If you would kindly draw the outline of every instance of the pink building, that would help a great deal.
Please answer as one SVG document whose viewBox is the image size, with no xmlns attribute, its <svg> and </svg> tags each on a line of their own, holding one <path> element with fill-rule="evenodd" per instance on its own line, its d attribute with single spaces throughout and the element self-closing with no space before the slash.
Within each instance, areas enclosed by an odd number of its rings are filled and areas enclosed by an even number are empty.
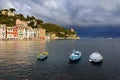
<svg viewBox="0 0 120 80">
<path fill-rule="evenodd" d="M 26 27 L 28 26 L 28 22 L 27 21 L 23 21 L 19 19 L 16 19 L 16 25 L 20 25 Z"/>
</svg>

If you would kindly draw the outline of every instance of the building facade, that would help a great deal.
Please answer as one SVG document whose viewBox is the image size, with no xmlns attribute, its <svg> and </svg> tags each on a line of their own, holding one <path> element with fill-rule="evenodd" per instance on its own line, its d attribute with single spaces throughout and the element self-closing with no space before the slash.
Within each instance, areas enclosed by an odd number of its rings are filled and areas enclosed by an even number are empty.
<svg viewBox="0 0 120 80">
<path fill-rule="evenodd" d="M 15 13 L 10 10 L 9 9 L 7 15 L 10 16 L 15 16 Z"/>
<path fill-rule="evenodd" d="M 16 27 L 13 27 L 13 34 L 12 32 L 13 36 L 13 39 L 18 39 L 18 27 L 14 26 Z"/>
<path fill-rule="evenodd" d="M 28 26 L 28 21 L 23 21 L 19 19 L 16 19 L 16 25 L 20 25 L 26 27 Z"/>
<path fill-rule="evenodd" d="M 42 28 L 35 28 L 34 31 L 34 35 L 35 33 L 34 37 L 39 40 L 46 40 L 46 30 Z"/>
<path fill-rule="evenodd" d="M 33 39 L 38 40 L 46 40 L 46 30 L 42 28 L 37 28 L 33 29 L 32 27 L 28 26 L 26 21 L 22 21 L 19 19 L 17 19 L 16 22 L 16 26 L 12 27 L 9 27 L 4 24 L 0 24 L 0 39 L 9 39 L 7 40 L 15 39 L 24 40 L 22 39 L 27 39 L 27 40 L 31 39 L 35 40 Z"/>
<path fill-rule="evenodd" d="M 4 8 L 1 12 L 2 15 L 14 16 L 15 16 L 15 13 L 10 10 L 6 10 L 6 8 L 4 11 Z"/>
<path fill-rule="evenodd" d="M 45 40 L 46 38 L 46 30 L 42 28 L 40 28 L 38 29 L 39 33 L 39 36 L 40 40 Z"/>
<path fill-rule="evenodd" d="M 5 39 L 6 37 L 6 25 L 4 24 L 0 24 L 0 39 Z"/>
<path fill-rule="evenodd" d="M 13 27 L 7 27 L 7 33 L 6 31 L 7 35 L 7 39 L 13 39 Z"/>
</svg>

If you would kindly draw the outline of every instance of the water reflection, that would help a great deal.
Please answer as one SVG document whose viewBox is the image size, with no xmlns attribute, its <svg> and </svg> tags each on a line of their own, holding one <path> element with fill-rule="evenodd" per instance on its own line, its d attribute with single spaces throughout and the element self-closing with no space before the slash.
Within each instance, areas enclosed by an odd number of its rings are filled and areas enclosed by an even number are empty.
<svg viewBox="0 0 120 80">
<path fill-rule="evenodd" d="M 96 79 L 103 80 L 110 80 L 114 78 L 114 80 L 120 80 L 120 75 L 119 77 L 120 69 L 119 71 L 120 62 L 119 60 L 120 56 L 119 52 L 120 46 L 118 43 L 120 43 L 120 40 L 115 40 L 111 41 L 105 40 L 95 40 L 79 40 L 72 43 L 68 40 L 54 40 L 47 43 L 43 41 L 0 41 L 0 46 L 1 44 L 0 51 L 0 79 L 7 80 L 98 80 Z M 99 64 L 93 64 L 88 60 L 89 58 L 89 54 L 96 50 L 100 50 L 99 49 L 104 53 L 103 55 L 105 58 L 103 63 Z M 73 47 L 82 51 L 83 55 L 81 60 L 77 62 L 69 64 L 69 54 L 69 50 L 71 55 L 71 50 L 70 46 L 72 45 L 76 45 Z M 37 61 L 36 57 L 38 53 L 42 52 L 44 51 L 48 51 L 49 53 L 48 59 L 44 61 Z M 113 47 L 115 48 L 111 48 L 111 45 L 115 46 Z"/>
<path fill-rule="evenodd" d="M 40 41 L 40 52 L 45 52 L 46 50 L 46 41 Z"/>
<path fill-rule="evenodd" d="M 0 49 L 1 50 L 0 55 L 0 63 L 4 62 L 5 64 L 3 65 L 9 65 L 20 64 L 29 65 L 32 63 L 29 61 L 32 61 L 30 60 L 34 58 L 31 56 L 36 56 L 34 55 L 40 52 L 45 51 L 46 51 L 46 42 L 44 41 L 38 42 L 24 41 L 5 41 L 7 42 L 3 42 Z"/>
<path fill-rule="evenodd" d="M 38 42 L 40 41 L 32 41 L 34 42 L 30 41 L 0 41 L 1 46 L 0 49 L 0 68 L 1 72 L 0 73 L 2 73 L 4 75 L 5 73 L 5 75 L 15 72 L 13 73 L 18 73 L 20 70 L 20 72 L 23 71 L 22 73 L 24 74 L 25 70 L 27 72 L 31 71 L 31 69 L 27 67 L 31 67 L 29 66 L 36 64 L 36 56 L 39 52 L 46 51 L 46 42 L 44 41 Z M 24 68 L 24 72 L 23 70 Z"/>
<path fill-rule="evenodd" d="M 102 65 L 103 62 L 97 62 L 99 63 L 91 62 L 92 66 L 93 65 L 99 66 Z"/>
<path fill-rule="evenodd" d="M 77 64 L 81 61 L 79 60 L 75 61 L 69 61 L 68 64 Z"/>
<path fill-rule="evenodd" d="M 46 59 L 40 59 L 42 60 L 37 59 L 37 62 L 42 62 L 46 61 L 48 57 L 44 58 Z"/>
</svg>

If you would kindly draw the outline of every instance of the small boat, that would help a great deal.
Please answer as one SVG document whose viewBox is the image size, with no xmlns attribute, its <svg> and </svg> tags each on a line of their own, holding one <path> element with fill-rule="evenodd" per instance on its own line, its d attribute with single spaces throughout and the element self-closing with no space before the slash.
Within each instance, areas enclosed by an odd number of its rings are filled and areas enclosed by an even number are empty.
<svg viewBox="0 0 120 80">
<path fill-rule="evenodd" d="M 69 56 L 69 60 L 71 61 L 75 61 L 80 59 L 81 57 L 81 52 L 78 50 L 73 50 L 72 54 Z"/>
<path fill-rule="evenodd" d="M 103 56 L 98 52 L 93 52 L 89 57 L 89 61 L 92 62 L 93 62 L 97 63 L 102 62 L 103 58 Z"/>
<path fill-rule="evenodd" d="M 48 53 L 47 52 L 43 52 L 37 55 L 37 57 L 38 60 L 43 60 L 47 58 L 48 57 Z"/>
</svg>

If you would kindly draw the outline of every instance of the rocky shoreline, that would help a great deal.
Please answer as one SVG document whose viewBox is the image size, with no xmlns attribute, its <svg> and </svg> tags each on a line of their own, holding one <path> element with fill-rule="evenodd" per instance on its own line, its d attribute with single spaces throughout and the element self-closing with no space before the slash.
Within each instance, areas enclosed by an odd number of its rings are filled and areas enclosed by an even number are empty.
<svg viewBox="0 0 120 80">
<path fill-rule="evenodd" d="M 66 37 L 68 38 L 64 37 L 55 37 L 54 40 L 65 40 L 76 39 L 80 39 L 80 37 Z"/>
</svg>

